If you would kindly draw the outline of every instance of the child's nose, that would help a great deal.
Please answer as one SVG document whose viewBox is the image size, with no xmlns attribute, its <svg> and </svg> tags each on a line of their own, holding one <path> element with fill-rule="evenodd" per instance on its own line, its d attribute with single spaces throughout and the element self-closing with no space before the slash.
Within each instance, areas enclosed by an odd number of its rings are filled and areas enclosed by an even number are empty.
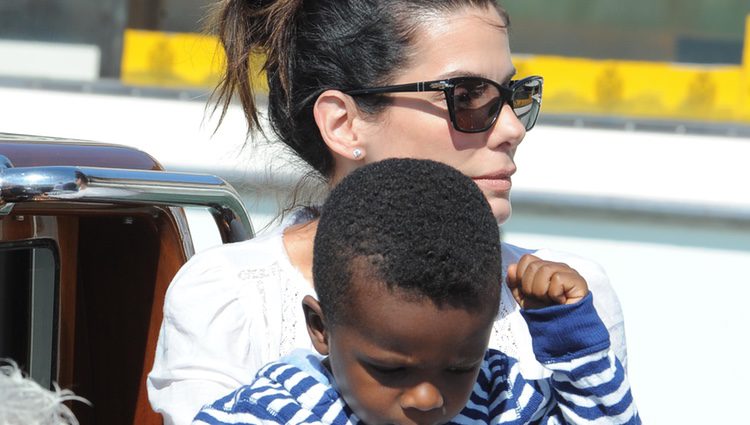
<svg viewBox="0 0 750 425">
<path fill-rule="evenodd" d="M 405 409 L 410 408 L 416 409 L 422 411 L 427 411 L 442 408 L 444 405 L 444 400 L 441 392 L 434 384 L 427 382 L 423 382 L 409 389 L 402 394 L 401 401 L 401 407 Z"/>
</svg>

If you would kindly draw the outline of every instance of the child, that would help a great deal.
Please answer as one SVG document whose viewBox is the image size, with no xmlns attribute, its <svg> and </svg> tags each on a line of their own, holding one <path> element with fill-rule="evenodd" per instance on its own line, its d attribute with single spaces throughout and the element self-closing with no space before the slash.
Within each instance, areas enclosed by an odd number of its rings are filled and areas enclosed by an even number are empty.
<svg viewBox="0 0 750 425">
<path fill-rule="evenodd" d="M 194 423 L 222 424 L 251 423 L 401 424 L 484 423 L 602 423 L 640 423 L 622 367 L 610 351 L 608 334 L 595 311 L 585 281 L 568 266 L 527 256 L 508 270 L 508 282 L 528 321 L 537 358 L 553 372 L 550 379 L 531 381 L 520 376 L 515 359 L 487 348 L 493 321 L 498 311 L 501 276 L 499 229 L 485 198 L 471 179 L 441 163 L 412 159 L 391 159 L 368 165 L 353 172 L 335 187 L 324 206 L 314 245 L 313 274 L 318 301 L 309 295 L 302 301 L 309 333 L 315 348 L 324 358 L 300 351 L 261 369 L 254 382 L 200 410 Z"/>
</svg>

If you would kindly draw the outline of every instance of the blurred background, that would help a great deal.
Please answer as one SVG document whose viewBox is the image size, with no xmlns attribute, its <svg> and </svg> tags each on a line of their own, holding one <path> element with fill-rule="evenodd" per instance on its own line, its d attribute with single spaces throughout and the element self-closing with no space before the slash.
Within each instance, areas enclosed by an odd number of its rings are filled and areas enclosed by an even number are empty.
<svg viewBox="0 0 750 425">
<path fill-rule="evenodd" d="M 629 353 L 628 367 L 636 399 L 646 423 L 706 424 L 735 422 L 732 406 L 742 405 L 750 372 L 743 364 L 750 347 L 750 316 L 745 302 L 750 296 L 750 125 L 750 5 L 747 0 L 504 0 L 511 17 L 511 45 L 519 76 L 538 74 L 546 77 L 541 121 L 519 148 L 513 196 L 514 216 L 503 228 L 505 240 L 517 245 L 568 251 L 599 262 L 609 275 L 624 309 Z M 224 60 L 213 37 L 204 31 L 210 0 L 0 0 L 0 132 L 66 137 L 130 145 L 146 151 L 171 170 L 206 172 L 223 176 L 239 189 L 260 233 L 275 218 L 304 169 L 262 137 L 246 141 L 243 115 L 233 106 L 219 130 L 206 102 Z M 198 250 L 217 243 L 218 239 L 196 223 Z M 194 222 L 200 223 L 200 211 L 194 211 Z"/>
</svg>

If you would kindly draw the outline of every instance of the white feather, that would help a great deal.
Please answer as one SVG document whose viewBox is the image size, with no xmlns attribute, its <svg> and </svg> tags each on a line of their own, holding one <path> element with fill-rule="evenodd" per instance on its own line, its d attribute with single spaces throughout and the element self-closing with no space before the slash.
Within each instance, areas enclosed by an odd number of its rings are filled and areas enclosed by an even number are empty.
<svg viewBox="0 0 750 425">
<path fill-rule="evenodd" d="M 15 362 L 8 359 L 0 359 L 0 425 L 78 425 L 78 421 L 70 409 L 62 402 L 74 400 L 90 404 L 86 399 L 75 395 L 72 391 L 60 389 L 58 385 L 54 383 L 55 391 L 47 390 L 21 372 Z"/>
</svg>

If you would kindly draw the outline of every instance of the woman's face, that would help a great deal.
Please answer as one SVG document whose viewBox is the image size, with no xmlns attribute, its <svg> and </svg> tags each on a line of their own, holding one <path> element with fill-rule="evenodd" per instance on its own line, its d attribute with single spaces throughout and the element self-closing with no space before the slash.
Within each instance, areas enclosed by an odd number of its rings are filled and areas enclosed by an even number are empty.
<svg viewBox="0 0 750 425">
<path fill-rule="evenodd" d="M 510 203 L 511 177 L 516 169 L 513 159 L 516 149 L 525 135 L 525 129 L 508 105 L 504 105 L 494 126 L 483 133 L 465 133 L 456 131 L 452 126 L 443 92 L 438 92 L 392 93 L 392 105 L 375 119 L 364 124 L 365 162 L 373 162 L 392 157 L 408 157 L 436 160 L 452 166 L 474 179 L 485 195 L 498 222 L 503 223 L 510 217 L 511 207 Z M 409 67 L 396 73 L 396 77 L 390 84 L 410 83 L 462 76 L 480 76 L 505 85 L 516 72 L 511 60 L 507 31 L 503 19 L 493 7 L 483 8 L 468 7 L 452 13 L 428 18 L 417 35 Z"/>
</svg>

